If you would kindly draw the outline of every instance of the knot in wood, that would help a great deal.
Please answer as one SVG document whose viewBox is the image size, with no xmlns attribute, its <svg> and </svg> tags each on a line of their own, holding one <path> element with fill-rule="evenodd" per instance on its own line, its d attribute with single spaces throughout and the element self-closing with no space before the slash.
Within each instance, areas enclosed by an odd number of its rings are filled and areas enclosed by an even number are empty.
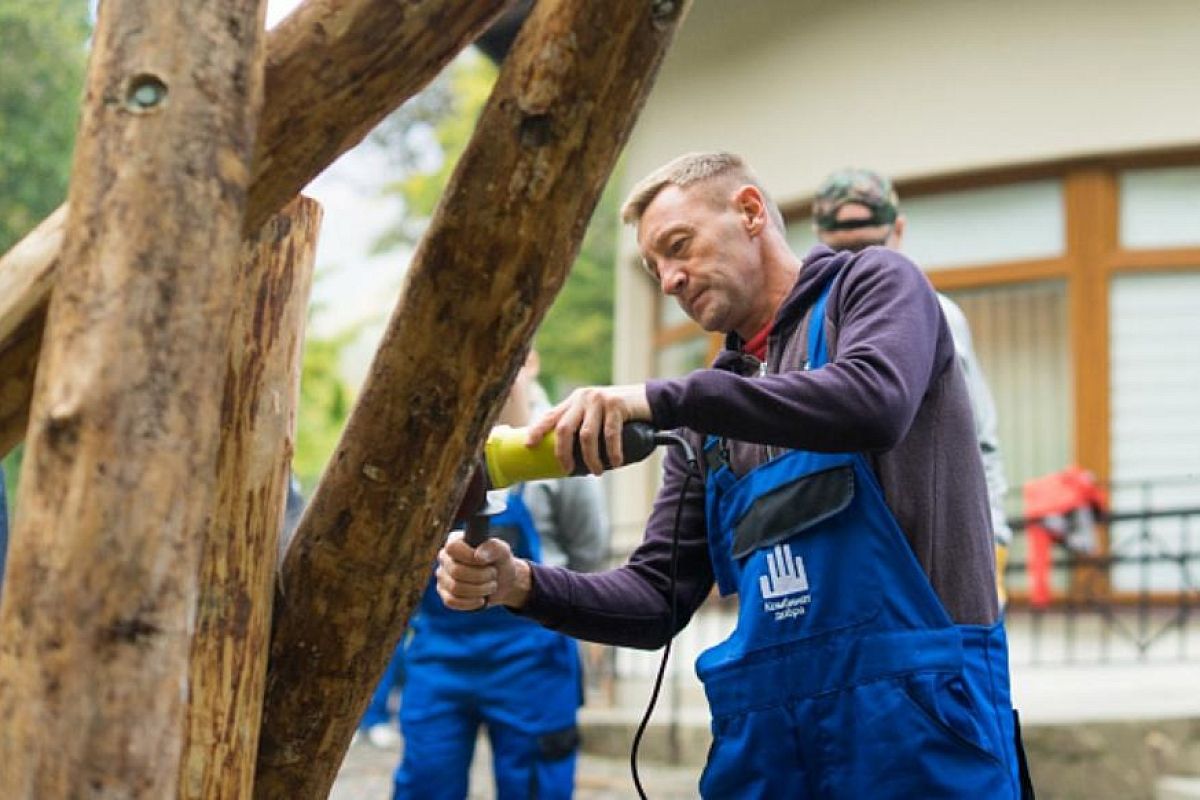
<svg viewBox="0 0 1200 800">
<path fill-rule="evenodd" d="M 162 633 L 161 628 L 152 622 L 135 616 L 127 618 L 120 618 L 111 623 L 103 632 L 103 638 L 110 643 L 137 644 L 145 640 Z"/>
<path fill-rule="evenodd" d="M 136 113 L 145 113 L 155 110 L 165 102 L 168 92 L 166 84 L 157 76 L 150 74 L 140 74 L 133 77 L 129 82 L 126 89 L 125 98 L 126 108 Z"/>
<path fill-rule="evenodd" d="M 45 438 L 50 447 L 60 451 L 69 450 L 78 444 L 81 422 L 80 414 L 73 408 L 60 406 L 51 410 L 44 420 L 44 432 Z"/>
<path fill-rule="evenodd" d="M 386 473 L 380 467 L 370 464 L 364 464 L 361 471 L 364 477 L 376 483 L 384 483 L 386 480 Z"/>
<path fill-rule="evenodd" d="M 657 24 L 665 24 L 674 21 L 678 15 L 683 4 L 677 0 L 654 0 L 651 4 L 651 16 L 653 21 Z"/>
<path fill-rule="evenodd" d="M 549 114 L 526 114 L 521 120 L 519 128 L 519 135 L 522 146 L 533 148 L 539 148 L 548 144 L 552 139 L 552 121 Z"/>
</svg>

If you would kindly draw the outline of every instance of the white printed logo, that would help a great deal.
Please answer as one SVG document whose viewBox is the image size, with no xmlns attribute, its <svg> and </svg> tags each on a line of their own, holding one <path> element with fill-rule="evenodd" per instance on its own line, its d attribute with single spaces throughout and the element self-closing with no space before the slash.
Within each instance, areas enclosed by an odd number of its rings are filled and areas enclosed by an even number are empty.
<svg viewBox="0 0 1200 800">
<path fill-rule="evenodd" d="M 764 602 L 764 611 L 773 614 L 776 621 L 780 621 L 805 614 L 807 605 L 812 601 L 808 581 L 802 558 L 798 556 L 793 557 L 789 544 L 777 544 L 767 556 L 768 574 L 760 576 L 760 587 Z"/>
</svg>

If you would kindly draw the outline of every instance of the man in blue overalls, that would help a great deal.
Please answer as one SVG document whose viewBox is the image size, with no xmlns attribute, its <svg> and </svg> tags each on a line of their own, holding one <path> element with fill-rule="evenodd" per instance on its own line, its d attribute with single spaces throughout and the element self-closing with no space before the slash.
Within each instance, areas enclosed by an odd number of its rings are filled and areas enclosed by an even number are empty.
<svg viewBox="0 0 1200 800">
<path fill-rule="evenodd" d="M 578 740 L 575 716 L 582 700 L 581 665 L 577 642 L 497 605 L 468 615 L 445 608 L 431 581 L 412 623 L 413 634 L 404 655 L 407 674 L 399 711 L 405 753 L 393 779 L 396 799 L 461 800 L 467 796 L 469 770 L 479 727 L 487 727 L 498 800 L 553 800 L 572 797 Z M 607 554 L 608 531 L 597 480 L 590 477 L 520 484 L 509 489 L 506 509 L 491 519 L 491 535 L 525 560 L 562 564 L 576 570 L 595 570 Z M 533 352 L 516 379 L 498 421 L 515 426 L 527 425 L 530 407 L 535 404 L 537 357 Z"/>
<path fill-rule="evenodd" d="M 684 625 L 715 583 L 723 594 L 739 594 L 738 626 L 728 640 L 701 654 L 696 666 L 712 707 L 714 743 L 699 789 L 706 798 L 1014 798 L 1022 795 L 1005 642 L 994 584 L 994 558 L 986 488 L 969 398 L 949 330 L 929 283 L 911 261 L 883 247 L 841 253 L 819 245 L 801 260 L 787 246 L 781 214 L 747 165 L 731 153 L 704 153 L 680 157 L 637 184 L 623 210 L 624 220 L 637 224 L 638 245 L 648 271 L 702 329 L 727 333 L 726 347 L 711 369 L 645 384 L 579 390 L 531 427 L 530 441 L 555 429 L 559 461 L 572 465 L 570 445 L 578 433 L 589 470 L 599 472 L 598 439 L 619 454 L 621 426 L 631 418 L 682 431 L 702 456 L 695 470 L 676 449 L 665 457 L 663 482 L 642 543 L 621 568 L 583 576 L 517 559 L 498 541 L 474 549 L 450 540 L 439 555 L 438 591 L 449 608 L 477 609 L 485 596 L 573 636 L 627 646 L 658 647 Z"/>
</svg>

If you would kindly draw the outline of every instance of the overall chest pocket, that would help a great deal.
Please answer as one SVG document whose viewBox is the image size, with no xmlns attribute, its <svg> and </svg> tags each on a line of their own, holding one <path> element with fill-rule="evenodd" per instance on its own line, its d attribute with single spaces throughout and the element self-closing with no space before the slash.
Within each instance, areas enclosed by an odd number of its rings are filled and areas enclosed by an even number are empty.
<svg viewBox="0 0 1200 800">
<path fill-rule="evenodd" d="M 852 501 L 855 493 L 855 478 L 852 466 L 843 465 L 804 475 L 780 485 L 758 497 L 734 526 L 732 553 L 735 559 L 743 559 L 757 550 L 784 542 L 847 509 Z"/>
<path fill-rule="evenodd" d="M 878 615 L 881 607 L 881 536 L 869 501 L 870 491 L 863 495 L 855 465 L 842 462 L 813 470 L 801 469 L 755 496 L 731 526 L 731 552 L 740 573 L 739 592 L 741 600 L 739 625 L 745 633 L 748 652 L 860 626 Z"/>
</svg>

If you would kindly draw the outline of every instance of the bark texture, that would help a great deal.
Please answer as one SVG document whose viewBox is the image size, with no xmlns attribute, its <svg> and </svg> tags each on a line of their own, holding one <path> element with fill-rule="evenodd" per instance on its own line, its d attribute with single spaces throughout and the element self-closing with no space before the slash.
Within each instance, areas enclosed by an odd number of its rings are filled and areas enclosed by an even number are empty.
<svg viewBox="0 0 1200 800">
<path fill-rule="evenodd" d="M 265 97 L 243 230 L 251 234 L 337 158 L 358 143 L 384 117 L 425 86 L 461 49 L 476 38 L 505 7 L 507 0 L 308 0 L 268 33 Z M 62 207 L 0 260 L 0 288 L 16 287 L 17 292 L 0 291 L 0 455 L 9 451 L 25 434 L 25 424 L 41 328 L 30 321 L 45 313 L 59 250 L 44 243 L 60 241 L 66 209 Z"/>
<path fill-rule="evenodd" d="M 638 113 L 686 3 L 639 0 L 541 0 L 525 24 L 431 224 L 410 265 L 403 292 L 346 429 L 285 557 L 275 612 L 255 794 L 259 798 L 318 798 L 327 794 L 358 719 L 428 579 L 432 559 L 464 487 L 471 463 L 541 320 L 569 270 L 598 197 Z"/>
<path fill-rule="evenodd" d="M 0 625 L 0 798 L 166 798 L 178 788 L 190 636 L 196 600 L 199 546 L 214 499 L 214 470 L 232 285 L 262 94 L 262 4 L 253 0 L 160 0 L 152 6 L 133 0 L 104 0 L 100 9 L 76 151 L 56 296 L 49 313 L 34 399 Z"/>
<path fill-rule="evenodd" d="M 201 552 L 196 626 L 191 648 L 185 753 L 178 798 L 192 800 L 251 797 L 258 737 L 278 544 L 293 447 L 304 325 L 321 213 L 319 203 L 298 197 L 244 244 L 238 272 L 230 343 L 225 361 L 224 398 L 221 408 L 221 438 L 217 459 L 217 497 Z"/>
</svg>

